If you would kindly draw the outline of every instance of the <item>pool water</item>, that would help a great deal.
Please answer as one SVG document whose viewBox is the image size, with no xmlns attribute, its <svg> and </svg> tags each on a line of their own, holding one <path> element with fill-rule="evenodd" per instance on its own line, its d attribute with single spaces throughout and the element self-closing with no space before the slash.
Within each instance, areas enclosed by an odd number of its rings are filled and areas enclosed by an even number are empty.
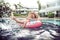
<svg viewBox="0 0 60 40">
<path fill-rule="evenodd" d="M 38 28 L 38 30 L 30 30 L 30 29 L 25 29 L 21 27 L 14 20 L 11 20 L 11 19 L 3 19 L 2 22 L 0 22 L 0 28 L 2 28 L 2 32 L 0 32 L 0 35 L 2 35 L 5 38 L 3 40 L 5 40 L 7 38 L 10 38 L 6 40 L 52 40 L 56 38 L 55 36 L 57 36 L 59 39 L 60 40 L 59 36 L 60 37 L 60 35 L 59 35 L 60 34 L 60 29 L 58 29 L 58 27 L 60 28 L 60 20 L 58 20 L 56 19 L 54 20 L 54 19 L 43 19 L 41 20 L 43 23 L 46 23 L 42 25 L 42 28 Z M 59 25 L 59 26 L 56 26 L 56 25 Z M 52 30 L 51 28 L 53 28 Z M 57 31 L 57 30 L 59 30 Z M 59 33 L 58 32 L 59 31 Z M 55 27 L 54 27 L 55 26 Z M 57 29 L 56 29 L 57 28 Z M 1 29 L 0 29 L 1 30 Z M 56 39 L 57 40 L 57 39 Z"/>
<path fill-rule="evenodd" d="M 56 25 L 59 25 L 60 27 L 60 20 L 54 19 L 44 19 L 40 21 L 45 22 L 47 22 L 52 23 Z"/>
</svg>

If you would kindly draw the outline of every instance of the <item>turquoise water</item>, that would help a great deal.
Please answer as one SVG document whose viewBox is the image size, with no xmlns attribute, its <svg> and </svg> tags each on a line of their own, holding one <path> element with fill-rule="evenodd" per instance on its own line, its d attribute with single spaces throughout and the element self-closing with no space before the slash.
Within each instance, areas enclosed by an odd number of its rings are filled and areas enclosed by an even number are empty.
<svg viewBox="0 0 60 40">
<path fill-rule="evenodd" d="M 56 25 L 60 25 L 60 20 L 56 19 L 44 19 L 40 21 L 45 22 L 47 22 L 52 23 Z"/>
</svg>

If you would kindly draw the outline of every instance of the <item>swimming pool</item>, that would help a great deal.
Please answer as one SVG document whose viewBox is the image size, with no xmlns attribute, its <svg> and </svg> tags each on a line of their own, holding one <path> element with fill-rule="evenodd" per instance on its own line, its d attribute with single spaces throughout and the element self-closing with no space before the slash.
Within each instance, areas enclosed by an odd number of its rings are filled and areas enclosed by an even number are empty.
<svg viewBox="0 0 60 40">
<path fill-rule="evenodd" d="M 0 22 L 0 27 L 2 27 L 3 29 L 2 32 L 0 33 L 0 35 L 2 35 L 6 39 L 7 38 L 10 38 L 6 40 L 52 40 L 56 38 L 55 36 L 57 36 L 59 39 L 60 35 L 59 35 L 60 34 L 60 29 L 59 28 L 60 28 L 60 20 L 57 20 L 57 19 L 43 19 L 41 20 L 43 22 L 42 28 L 38 28 L 38 30 L 35 30 L 35 29 L 33 30 L 22 28 L 20 26 L 18 26 L 18 24 L 14 20 L 11 20 L 11 19 L 3 19 L 3 21 L 2 22 Z M 59 25 L 59 26 L 56 26 L 56 25 Z M 55 26 L 55 27 L 54 27 Z M 6 29 L 7 29 L 7 30 Z M 58 32 L 59 31 L 59 32 Z"/>
<path fill-rule="evenodd" d="M 60 20 L 56 19 L 44 19 L 40 20 L 43 22 L 47 22 L 52 23 L 56 25 L 60 25 Z"/>
</svg>

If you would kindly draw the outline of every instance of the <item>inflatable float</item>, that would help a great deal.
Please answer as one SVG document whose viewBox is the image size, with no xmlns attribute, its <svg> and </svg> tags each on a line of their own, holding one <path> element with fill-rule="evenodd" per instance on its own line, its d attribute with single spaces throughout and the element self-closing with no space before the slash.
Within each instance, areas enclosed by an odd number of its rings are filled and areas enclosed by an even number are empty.
<svg viewBox="0 0 60 40">
<path fill-rule="evenodd" d="M 41 27 L 42 26 L 42 22 L 38 21 L 30 21 L 32 22 L 28 22 L 25 27 L 26 28 L 34 28 Z"/>
</svg>

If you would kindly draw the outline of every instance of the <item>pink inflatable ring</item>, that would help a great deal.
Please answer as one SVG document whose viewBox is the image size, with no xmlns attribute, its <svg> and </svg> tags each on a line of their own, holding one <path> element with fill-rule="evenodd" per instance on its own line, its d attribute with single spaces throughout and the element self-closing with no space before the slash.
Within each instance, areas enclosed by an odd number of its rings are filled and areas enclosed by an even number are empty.
<svg viewBox="0 0 60 40">
<path fill-rule="evenodd" d="M 34 21 L 32 22 L 28 22 L 25 27 L 26 28 L 34 28 L 41 27 L 42 26 L 42 22 L 38 21 Z"/>
</svg>

